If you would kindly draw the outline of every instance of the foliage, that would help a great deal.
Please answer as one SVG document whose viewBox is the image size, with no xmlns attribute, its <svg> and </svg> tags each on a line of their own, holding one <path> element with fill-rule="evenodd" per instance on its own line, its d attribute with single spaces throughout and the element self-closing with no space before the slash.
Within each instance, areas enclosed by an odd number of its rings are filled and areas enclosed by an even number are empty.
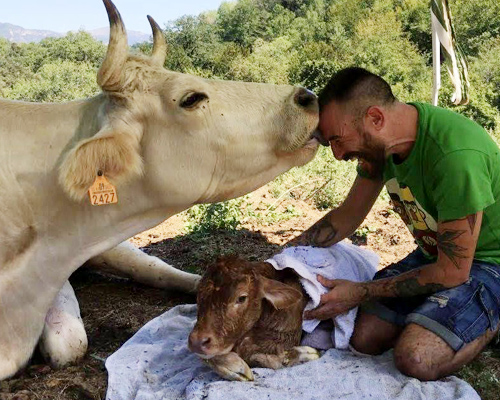
<svg viewBox="0 0 500 400">
<path fill-rule="evenodd" d="M 500 2 L 493 0 L 454 0 L 449 2 L 456 31 L 457 40 L 464 49 L 466 54 L 472 56 L 476 56 L 480 51 L 483 44 L 491 39 L 500 37 Z"/>
<path fill-rule="evenodd" d="M 48 64 L 44 64 L 37 73 L 30 78 L 23 78 L 18 81 L 9 89 L 5 89 L 5 96 L 12 99 L 29 101 L 48 102 L 59 102 L 88 97 L 97 94 L 99 89 L 96 83 L 95 76 L 96 72 L 94 67 L 86 62 L 77 64 L 70 61 L 59 61 Z"/>
<path fill-rule="evenodd" d="M 0 94 L 4 97 L 21 100 L 32 101 L 65 101 L 93 95 L 98 92 L 95 75 L 107 49 L 102 43 L 96 40 L 88 33 L 82 31 L 75 33 L 71 32 L 60 38 L 47 38 L 38 43 L 15 44 L 0 38 Z"/>
<path fill-rule="evenodd" d="M 243 197 L 240 198 L 220 203 L 197 205 L 190 208 L 187 212 L 187 218 L 186 229 L 187 233 L 198 234 L 206 234 L 218 230 L 233 231 L 237 229 L 240 224 L 242 214 L 240 208 L 243 201 Z"/>
<path fill-rule="evenodd" d="M 171 70 L 192 73 L 203 77 L 298 85 L 319 91 L 336 71 L 347 66 L 359 65 L 383 76 L 390 83 L 400 101 L 430 101 L 432 77 L 429 2 L 420 0 L 238 0 L 223 3 L 218 9 L 195 16 L 184 16 L 166 24 L 165 33 L 168 44 L 168 54 L 165 66 Z M 105 53 L 106 47 L 84 32 L 75 32 L 60 38 L 48 38 L 39 43 L 17 44 L 0 39 L 0 96 L 35 101 L 61 101 L 90 96 L 100 91 L 95 82 L 95 73 Z M 439 104 L 453 109 L 475 120 L 490 131 L 496 139 L 500 138 L 500 2 L 492 0 L 449 0 L 457 37 L 468 59 L 472 101 L 467 106 L 455 107 L 449 101 L 452 89 L 448 79 L 444 79 Z M 355 174 L 353 163 L 336 162 L 328 149 L 321 149 L 315 159 L 305 167 L 293 169 L 273 182 L 270 187 L 276 196 L 292 196 L 311 199 L 319 208 L 328 209 L 336 205 L 343 199 Z M 236 206 L 240 200 L 211 206 L 197 206 L 190 211 L 191 229 L 209 230 L 217 228 L 234 229 L 243 216 L 278 220 L 295 213 L 276 209 L 260 213 Z M 148 54 L 151 50 L 151 42 L 134 46 L 135 50 Z"/>
<path fill-rule="evenodd" d="M 312 199 L 315 205 L 319 209 L 330 209 L 340 204 L 347 194 L 356 174 L 355 168 L 355 164 L 351 162 L 341 162 L 334 159 L 330 149 L 322 146 L 315 158 L 309 163 L 303 167 L 299 168 L 294 168 L 274 180 L 271 184 L 271 190 L 274 196 L 278 197 L 286 194 L 290 197 L 306 199 Z"/>
<path fill-rule="evenodd" d="M 101 62 L 105 55 L 106 47 L 100 42 L 94 39 L 88 32 L 82 31 L 75 32 L 69 32 L 66 36 L 59 38 L 46 38 L 40 42 L 40 47 L 45 50 L 44 55 L 45 62 L 60 61 L 71 61 L 77 63 L 83 62 L 91 65 L 96 68 L 99 67 Z"/>
<path fill-rule="evenodd" d="M 287 84 L 290 66 L 298 51 L 292 49 L 291 41 L 283 37 L 280 37 L 271 42 L 267 42 L 262 39 L 255 40 L 253 52 L 247 58 L 240 56 L 238 61 L 234 63 L 231 72 L 232 77 L 239 80 L 255 82 L 262 82 L 278 84 Z"/>
</svg>

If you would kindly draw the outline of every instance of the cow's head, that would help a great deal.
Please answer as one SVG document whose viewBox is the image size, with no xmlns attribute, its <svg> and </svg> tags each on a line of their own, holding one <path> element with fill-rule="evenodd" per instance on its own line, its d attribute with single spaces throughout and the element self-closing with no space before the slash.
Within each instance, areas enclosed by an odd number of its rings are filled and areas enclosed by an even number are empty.
<svg viewBox="0 0 500 400">
<path fill-rule="evenodd" d="M 117 10 L 109 0 L 104 0 L 110 22 L 110 40 L 106 56 L 96 78 L 103 91 L 97 125 L 98 132 L 78 140 L 65 155 L 60 166 L 59 180 L 66 192 L 76 200 L 83 198 L 100 170 L 117 186 L 126 185 L 128 181 L 141 177 L 147 190 L 161 202 L 172 204 L 189 204 L 217 201 L 239 196 L 260 186 L 292 167 L 304 164 L 314 157 L 318 143 L 310 137 L 318 122 L 317 99 L 312 93 L 302 88 L 262 84 L 212 80 L 165 70 L 166 45 L 162 31 L 152 18 L 148 16 L 153 32 L 154 43 L 151 57 L 129 55 L 125 28 Z"/>
</svg>

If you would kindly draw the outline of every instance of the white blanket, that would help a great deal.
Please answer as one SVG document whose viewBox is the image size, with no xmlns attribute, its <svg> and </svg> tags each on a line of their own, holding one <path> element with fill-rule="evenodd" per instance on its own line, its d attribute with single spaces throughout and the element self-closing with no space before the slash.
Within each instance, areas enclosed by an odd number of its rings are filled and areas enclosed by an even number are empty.
<svg viewBox="0 0 500 400">
<path fill-rule="evenodd" d="M 277 269 L 293 268 L 301 278 L 300 280 L 304 289 L 311 299 L 307 305 L 306 310 L 313 309 L 319 305 L 321 294 L 326 293 L 328 290 L 318 282 L 316 276 L 321 275 L 329 279 L 344 279 L 358 282 L 371 280 L 376 272 L 379 258 L 374 252 L 346 242 L 340 242 L 328 248 L 321 248 L 308 246 L 292 247 L 286 249 L 281 253 L 265 261 L 270 263 Z M 338 349 L 347 349 L 354 327 L 357 311 L 357 307 L 344 314 L 337 316 L 334 320 L 334 328 L 330 342 Z M 309 334 L 314 331 L 320 322 L 319 320 L 304 320 L 302 329 Z M 310 345 L 315 344 L 313 347 L 324 349 L 331 348 L 319 340 L 306 335 L 306 344 Z"/>
<path fill-rule="evenodd" d="M 451 377 L 434 382 L 422 382 L 405 376 L 398 372 L 394 365 L 391 352 L 375 357 L 357 356 L 348 351 L 333 349 L 326 351 L 320 359 L 301 365 L 276 371 L 259 368 L 253 369 L 256 381 L 252 382 L 232 382 L 222 380 L 187 349 L 187 338 L 196 321 L 196 305 L 181 305 L 150 321 L 105 362 L 109 375 L 107 400 L 260 400 L 264 399 L 277 400 L 361 400 L 365 399 L 388 400 L 481 400 L 474 389 L 465 382 L 455 377 Z"/>
</svg>

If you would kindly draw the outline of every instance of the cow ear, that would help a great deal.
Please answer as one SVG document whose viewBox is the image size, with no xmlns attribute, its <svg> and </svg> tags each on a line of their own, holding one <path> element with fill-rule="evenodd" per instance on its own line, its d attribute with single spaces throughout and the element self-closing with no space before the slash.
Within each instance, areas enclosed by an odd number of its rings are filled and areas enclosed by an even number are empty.
<svg viewBox="0 0 500 400">
<path fill-rule="evenodd" d="M 302 298 L 302 293 L 296 289 L 290 286 L 278 281 L 262 277 L 259 277 L 261 293 L 264 298 L 272 304 L 275 309 L 279 310 L 289 308 L 298 303 Z"/>
<path fill-rule="evenodd" d="M 117 186 L 133 178 L 141 175 L 143 171 L 143 163 L 140 153 L 140 136 L 129 133 L 124 133 L 108 128 L 104 128 L 92 137 L 76 143 L 63 158 L 59 168 L 59 183 L 67 194 L 73 199 L 79 201 L 85 196 L 88 190 L 95 180 L 99 170 L 112 184 Z"/>
</svg>

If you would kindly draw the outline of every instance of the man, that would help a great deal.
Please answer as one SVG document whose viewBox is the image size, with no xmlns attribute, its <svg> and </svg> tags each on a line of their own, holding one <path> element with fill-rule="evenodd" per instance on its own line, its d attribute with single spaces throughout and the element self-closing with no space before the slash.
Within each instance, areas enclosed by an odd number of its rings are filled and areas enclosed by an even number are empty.
<svg viewBox="0 0 500 400">
<path fill-rule="evenodd" d="M 320 306 L 308 313 L 307 318 L 327 319 L 361 305 L 351 343 L 356 350 L 370 354 L 379 354 L 393 347 L 396 366 L 405 374 L 424 380 L 434 380 L 453 373 L 474 358 L 498 332 L 500 303 L 500 150 L 485 130 L 471 120 L 450 111 L 422 103 L 403 103 L 394 98 L 390 87 L 383 79 L 361 68 L 348 68 L 337 73 L 319 95 L 320 109 L 319 130 L 338 160 L 358 159 L 358 175 L 345 201 L 299 237 L 297 243 L 328 247 L 352 234 L 365 218 L 385 184 L 396 207 L 409 227 L 419 246 L 416 251 L 401 261 L 378 272 L 373 281 L 360 283 L 342 280 L 318 279 L 331 290 L 322 297 Z"/>
</svg>

